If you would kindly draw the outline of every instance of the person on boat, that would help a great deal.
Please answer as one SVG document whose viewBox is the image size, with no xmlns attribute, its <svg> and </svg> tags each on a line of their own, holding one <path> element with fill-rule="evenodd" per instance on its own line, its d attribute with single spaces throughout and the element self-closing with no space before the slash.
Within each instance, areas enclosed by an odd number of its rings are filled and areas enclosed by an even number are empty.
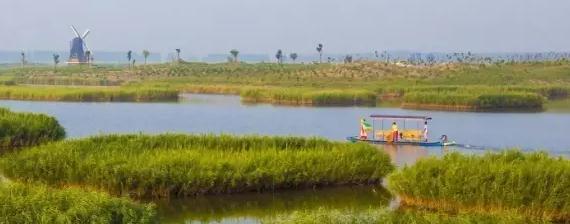
<svg viewBox="0 0 570 224">
<path fill-rule="evenodd" d="M 448 138 L 447 135 L 442 135 L 440 139 L 442 143 L 447 143 L 448 142 Z"/>
<path fill-rule="evenodd" d="M 423 135 L 424 141 L 424 142 L 428 142 L 428 124 L 426 120 L 424 123 Z"/>
<path fill-rule="evenodd" d="M 364 119 L 361 119 L 360 131 L 359 138 L 363 140 L 366 140 L 368 137 L 368 131 L 372 130 L 371 129 L 371 125 L 363 118 Z"/>
<path fill-rule="evenodd" d="M 392 125 L 392 130 L 393 142 L 397 142 L 398 140 L 399 135 L 398 132 L 398 127 L 395 121 L 394 121 Z"/>
</svg>

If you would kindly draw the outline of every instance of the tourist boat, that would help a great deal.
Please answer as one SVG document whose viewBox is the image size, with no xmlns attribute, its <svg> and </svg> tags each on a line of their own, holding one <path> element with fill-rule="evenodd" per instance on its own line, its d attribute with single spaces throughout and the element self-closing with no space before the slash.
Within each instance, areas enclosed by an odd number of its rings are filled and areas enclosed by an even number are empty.
<svg viewBox="0 0 570 224">
<path fill-rule="evenodd" d="M 432 117 L 422 116 L 383 115 L 371 115 L 372 123 L 371 125 L 364 119 L 361 120 L 360 134 L 357 136 L 346 137 L 348 141 L 355 142 L 364 142 L 372 144 L 410 145 L 431 147 L 436 146 L 449 146 L 457 144 L 453 141 L 449 141 L 446 135 L 442 135 L 439 141 L 429 141 L 427 134 L 428 122 L 432 120 Z M 397 126 L 397 132 L 392 131 L 394 122 Z M 371 137 L 367 134 L 371 132 L 372 133 Z"/>
</svg>

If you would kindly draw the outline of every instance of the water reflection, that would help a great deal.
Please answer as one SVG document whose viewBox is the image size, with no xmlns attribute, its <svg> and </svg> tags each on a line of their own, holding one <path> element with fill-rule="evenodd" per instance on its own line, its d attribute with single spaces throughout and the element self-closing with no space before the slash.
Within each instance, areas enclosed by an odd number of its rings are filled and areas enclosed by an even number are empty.
<svg viewBox="0 0 570 224">
<path fill-rule="evenodd" d="M 392 196 L 386 189 L 380 186 L 345 186 L 343 187 L 338 187 L 319 189 L 312 189 L 293 191 L 283 191 L 271 193 L 252 193 L 229 195 L 202 196 L 186 199 L 178 199 L 167 201 L 161 201 L 155 202 L 158 206 L 159 214 L 161 223 L 209 223 L 213 222 L 226 223 L 254 223 L 261 218 L 269 216 L 291 212 L 296 210 L 315 209 L 322 207 L 329 209 L 360 209 L 377 208 L 389 206 Z"/>
</svg>

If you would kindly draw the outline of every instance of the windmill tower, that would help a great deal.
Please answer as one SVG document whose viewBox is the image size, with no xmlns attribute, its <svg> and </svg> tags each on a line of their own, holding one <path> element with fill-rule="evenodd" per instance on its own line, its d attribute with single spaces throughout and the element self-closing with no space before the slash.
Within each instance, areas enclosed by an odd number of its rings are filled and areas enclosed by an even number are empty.
<svg viewBox="0 0 570 224">
<path fill-rule="evenodd" d="M 74 26 L 70 26 L 73 31 L 76 37 L 72 39 L 70 47 L 70 54 L 69 59 L 67 63 L 70 64 L 80 64 L 89 63 L 92 56 L 92 53 L 85 53 L 87 52 L 91 52 L 87 46 L 85 39 L 90 32 L 90 30 L 86 30 L 83 35 L 80 35 L 76 28 Z"/>
</svg>

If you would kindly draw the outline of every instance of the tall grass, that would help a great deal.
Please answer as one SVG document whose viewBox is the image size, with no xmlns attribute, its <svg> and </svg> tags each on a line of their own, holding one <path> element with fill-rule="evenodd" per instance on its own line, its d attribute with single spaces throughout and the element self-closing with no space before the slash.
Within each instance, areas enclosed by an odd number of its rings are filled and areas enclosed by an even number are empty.
<svg viewBox="0 0 570 224">
<path fill-rule="evenodd" d="M 55 118 L 43 114 L 23 113 L 16 113 L 4 108 L 0 108 L 0 149 L 12 149 L 17 147 L 32 146 L 51 141 L 59 140 L 65 138 L 65 131 Z"/>
<path fill-rule="evenodd" d="M 440 105 L 461 108 L 467 108 L 471 110 L 541 110 L 545 101 L 543 96 L 533 93 L 510 92 L 496 93 L 476 93 L 454 92 L 409 92 L 404 95 L 404 107 L 419 107 L 432 105 L 436 106 Z"/>
<path fill-rule="evenodd" d="M 497 210 L 515 211 L 524 215 L 549 219 L 570 221 L 570 161 L 559 158 L 551 158 L 545 153 L 538 153 L 524 154 L 519 151 L 508 151 L 496 154 L 490 153 L 483 156 L 463 155 L 456 153 L 447 154 L 442 158 L 429 158 L 418 161 L 414 166 L 404 168 L 389 176 L 389 188 L 400 196 L 404 204 L 454 211 L 458 210 L 491 212 Z"/>
<path fill-rule="evenodd" d="M 201 194 L 229 193 L 249 191 L 268 191 L 279 189 L 314 187 L 328 185 L 363 184 L 379 183 L 393 168 L 388 156 L 374 147 L 364 144 L 335 143 L 320 139 L 309 139 L 290 137 L 242 137 L 206 135 L 185 135 L 165 134 L 156 136 L 136 135 L 115 135 L 68 141 L 51 144 L 7 155 L 0 161 L 0 165 L 6 176 L 26 181 L 37 181 L 59 186 L 73 184 L 86 185 L 105 190 L 117 195 L 128 194 L 134 197 L 179 197 Z"/>
<path fill-rule="evenodd" d="M 329 90 L 307 89 L 281 88 L 251 88 L 242 90 L 240 95 L 245 102 L 268 103 L 278 104 L 322 106 L 329 105 L 343 105 L 347 106 L 358 105 L 375 105 L 376 101 L 376 95 L 374 92 L 365 90 Z"/>
<path fill-rule="evenodd" d="M 351 224 L 355 223 L 364 224 L 375 224 L 379 223 L 386 224 L 407 224 L 411 223 L 418 224 L 469 224 L 473 223 L 484 224 L 515 224 L 550 223 L 546 221 L 532 220 L 527 219 L 511 214 L 505 213 L 497 216 L 487 215 L 461 214 L 456 214 L 452 215 L 439 213 L 431 213 L 423 211 L 414 212 L 410 211 L 391 211 L 386 208 L 380 209 L 358 210 L 340 210 L 336 209 L 330 210 L 322 208 L 314 210 L 303 210 L 297 211 L 287 214 L 281 214 L 276 216 L 263 219 L 261 223 L 282 224 Z"/>
<path fill-rule="evenodd" d="M 54 189 L 41 185 L 34 184 L 8 183 L 0 183 L 0 223 L 36 223 L 40 224 L 63 223 L 73 224 L 80 223 L 155 223 L 156 217 L 153 205 L 139 204 L 123 198 L 113 198 L 105 193 L 69 188 L 70 189 Z"/>
<path fill-rule="evenodd" d="M 21 100 L 61 101 L 97 102 L 136 102 L 159 101 L 174 101 L 178 100 L 178 91 L 154 88 L 130 88 L 108 87 L 90 87 L 84 88 L 60 87 L 16 86 L 0 86 L 0 99 Z"/>
</svg>

